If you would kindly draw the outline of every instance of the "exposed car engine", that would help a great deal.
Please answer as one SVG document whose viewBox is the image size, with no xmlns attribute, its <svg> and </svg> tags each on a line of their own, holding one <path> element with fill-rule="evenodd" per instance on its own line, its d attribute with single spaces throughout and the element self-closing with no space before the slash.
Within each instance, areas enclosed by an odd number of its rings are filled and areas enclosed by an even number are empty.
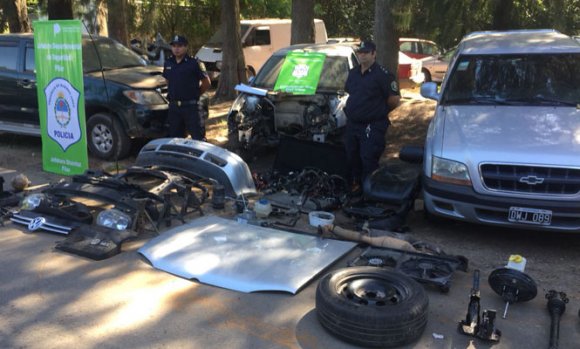
<svg viewBox="0 0 580 349">
<path fill-rule="evenodd" d="M 237 141 L 235 145 L 243 149 L 248 149 L 257 146 L 274 146 L 278 144 L 280 135 L 288 135 L 302 139 L 320 142 L 331 142 L 338 141 L 343 127 L 346 123 L 346 116 L 342 110 L 347 98 L 336 93 L 330 94 L 318 94 L 310 96 L 285 94 L 286 93 L 269 93 L 264 96 L 248 94 L 243 98 L 238 100 L 238 105 L 233 107 L 228 119 L 229 133 L 229 139 Z"/>
</svg>

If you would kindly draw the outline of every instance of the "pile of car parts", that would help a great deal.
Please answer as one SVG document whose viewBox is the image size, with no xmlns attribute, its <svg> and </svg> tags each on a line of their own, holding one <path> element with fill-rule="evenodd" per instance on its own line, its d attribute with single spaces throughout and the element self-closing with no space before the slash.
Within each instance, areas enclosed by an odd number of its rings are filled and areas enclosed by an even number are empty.
<svg viewBox="0 0 580 349">
<path fill-rule="evenodd" d="M 56 248 L 97 260 L 108 258 L 120 252 L 121 244 L 127 240 L 148 233 L 158 234 L 161 224 L 170 225 L 173 218 L 184 222 L 184 216 L 195 211 L 203 214 L 201 207 L 207 195 L 207 190 L 203 185 L 184 176 L 163 171 L 133 167 L 123 174 L 113 175 L 98 171 L 88 171 L 83 175 L 73 176 L 70 182 L 64 181 L 51 186 L 40 193 L 34 193 L 24 197 L 19 211 L 11 213 L 11 221 L 17 224 L 25 225 L 29 231 L 37 231 L 41 230 L 68 236 L 65 240 L 58 243 Z"/>
<path fill-rule="evenodd" d="M 436 255 L 395 249 L 382 247 L 368 247 L 358 257 L 348 262 L 347 266 L 370 266 L 382 268 L 391 268 L 400 273 L 408 276 L 419 282 L 436 287 L 443 293 L 447 293 L 451 285 L 451 278 L 454 271 L 458 270 L 466 272 L 468 269 L 468 262 L 466 258 L 461 256 L 441 255 Z"/>
</svg>

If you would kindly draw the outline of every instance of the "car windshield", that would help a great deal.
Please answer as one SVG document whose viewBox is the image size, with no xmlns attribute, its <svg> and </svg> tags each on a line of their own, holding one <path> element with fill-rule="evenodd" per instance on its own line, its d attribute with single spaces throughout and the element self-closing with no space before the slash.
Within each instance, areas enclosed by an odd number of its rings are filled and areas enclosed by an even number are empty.
<svg viewBox="0 0 580 349">
<path fill-rule="evenodd" d="M 83 48 L 82 52 L 83 58 L 83 69 L 85 73 L 103 70 L 108 70 L 146 65 L 146 61 L 126 47 L 118 42 L 108 38 L 104 38 L 100 37 L 93 40 L 87 38 L 83 40 Z"/>
<path fill-rule="evenodd" d="M 222 28 L 219 28 L 204 46 L 208 47 L 221 48 L 223 44 L 223 35 L 221 29 Z M 250 26 L 250 25 L 245 24 L 241 24 L 240 27 L 241 38 L 243 38 L 245 33 L 247 32 Z"/>
<path fill-rule="evenodd" d="M 537 54 L 515 55 L 467 55 L 459 57 L 452 73 L 449 78 L 448 86 L 443 97 L 443 103 L 448 104 L 452 103 L 477 104 L 483 103 L 490 104 L 557 105 L 570 105 L 575 106 L 580 103 L 580 54 L 570 53 L 566 54 Z"/>
<path fill-rule="evenodd" d="M 344 90 L 344 86 L 348 75 L 349 67 L 348 58 L 341 56 L 326 56 L 317 89 L 318 92 Z M 283 64 L 286 56 L 281 56 L 277 55 L 269 58 L 257 75 L 253 83 L 253 86 L 271 90 L 273 89 Z"/>
</svg>

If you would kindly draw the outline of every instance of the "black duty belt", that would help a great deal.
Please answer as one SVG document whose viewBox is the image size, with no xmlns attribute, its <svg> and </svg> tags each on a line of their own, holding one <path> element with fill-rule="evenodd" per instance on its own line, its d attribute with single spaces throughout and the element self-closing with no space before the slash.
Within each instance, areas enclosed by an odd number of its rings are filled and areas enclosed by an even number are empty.
<svg viewBox="0 0 580 349">
<path fill-rule="evenodd" d="M 186 106 L 197 105 L 197 100 L 176 100 L 174 101 L 170 101 L 169 104 L 172 105 L 179 106 L 177 107 Z"/>
</svg>

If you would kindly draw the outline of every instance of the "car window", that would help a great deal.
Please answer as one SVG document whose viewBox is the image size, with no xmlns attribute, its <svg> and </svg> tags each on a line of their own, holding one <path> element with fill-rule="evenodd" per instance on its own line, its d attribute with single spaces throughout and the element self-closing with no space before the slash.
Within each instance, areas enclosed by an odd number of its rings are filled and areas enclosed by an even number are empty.
<svg viewBox="0 0 580 349">
<path fill-rule="evenodd" d="M 18 47 L 16 42 L 2 42 L 0 45 L 0 70 L 17 70 L 17 63 Z"/>
<path fill-rule="evenodd" d="M 440 52 L 439 51 L 436 45 L 429 43 L 427 43 L 423 42 L 422 44 L 421 42 L 422 49 L 422 53 L 428 55 L 436 55 Z"/>
<path fill-rule="evenodd" d="M 98 71 L 102 69 L 107 70 L 140 66 L 146 66 L 146 61 L 132 51 L 118 42 L 108 38 L 103 38 L 101 37 L 94 40 L 87 39 L 83 39 L 83 47 L 82 51 L 83 61 L 83 70 L 86 72 Z"/>
<path fill-rule="evenodd" d="M 255 46 L 268 45 L 271 43 L 270 36 L 270 31 L 268 27 L 263 28 L 253 28 L 248 36 L 245 41 L 245 46 Z"/>
<path fill-rule="evenodd" d="M 348 74 L 350 68 L 349 66 L 348 57 L 327 56 L 325 59 L 318 86 L 318 90 L 321 91 L 331 90 L 332 91 L 343 90 Z M 268 59 L 257 75 L 254 81 L 254 86 L 267 89 L 273 89 L 286 56 L 273 56 L 269 59 Z"/>
<path fill-rule="evenodd" d="M 443 96 L 445 103 L 478 103 L 484 101 L 492 103 L 521 103 L 529 105 L 548 104 L 559 105 L 563 103 L 574 105 L 580 102 L 580 54 L 530 54 L 526 55 L 499 55 L 459 56 L 449 80 L 448 86 Z"/>
<path fill-rule="evenodd" d="M 25 63 L 24 70 L 27 71 L 34 71 L 35 69 L 34 52 L 34 48 L 33 46 L 29 46 L 27 45 L 25 49 Z"/>
<path fill-rule="evenodd" d="M 408 52 L 417 53 L 415 48 L 414 47 L 413 42 L 404 42 L 400 44 L 400 51 L 404 52 Z"/>
</svg>

